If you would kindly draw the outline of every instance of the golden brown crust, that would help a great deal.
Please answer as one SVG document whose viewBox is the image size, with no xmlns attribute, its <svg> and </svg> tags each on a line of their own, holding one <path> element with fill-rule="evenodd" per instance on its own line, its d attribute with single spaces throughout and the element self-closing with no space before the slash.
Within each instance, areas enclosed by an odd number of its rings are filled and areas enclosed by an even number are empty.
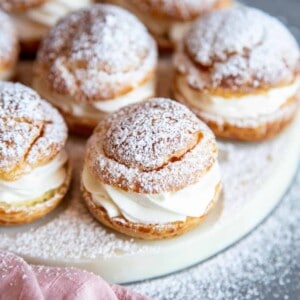
<svg viewBox="0 0 300 300">
<path fill-rule="evenodd" d="M 114 6 L 98 4 L 74 13 L 59 22 L 49 33 L 41 45 L 38 55 L 35 72 L 49 88 L 59 94 L 73 97 L 76 101 L 90 103 L 95 101 L 112 99 L 128 92 L 138 85 L 147 80 L 150 75 L 155 72 L 157 61 L 157 49 L 154 41 L 145 28 L 134 16 L 124 10 Z"/>
<path fill-rule="evenodd" d="M 35 74 L 35 77 L 33 83 L 33 87 L 42 97 L 46 99 L 56 107 L 64 117 L 65 120 L 71 133 L 84 136 L 90 136 L 97 125 L 99 121 L 106 117 L 109 113 L 99 110 L 90 103 L 84 103 L 84 105 L 89 106 L 93 109 L 98 113 L 98 120 L 93 119 L 89 117 L 85 117 L 83 111 L 82 116 L 77 116 L 72 114 L 68 109 L 64 109 L 63 103 L 65 99 L 66 103 L 71 102 L 70 104 L 78 105 L 77 101 L 69 96 L 63 96 L 56 93 L 52 90 L 48 89 L 48 87 L 43 85 L 43 81 L 39 74 Z M 137 89 L 146 85 L 152 84 L 152 82 L 155 82 L 155 78 L 156 74 L 152 71 L 151 71 L 140 85 L 139 85 L 134 88 Z M 122 97 L 127 95 L 122 94 L 117 96 L 117 98 L 108 100 L 112 103 L 116 100 L 118 101 L 118 97 Z M 146 101 L 151 97 L 141 98 L 139 102 Z M 154 95 L 155 91 L 153 88 L 152 94 Z M 101 99 L 96 102 L 100 104 Z M 134 91 L 132 89 L 129 93 Z M 61 102 L 61 107 L 59 106 Z M 105 102 L 105 100 L 101 101 Z"/>
<path fill-rule="evenodd" d="M 6 11 L 11 12 L 24 12 L 29 9 L 37 7 L 42 5 L 49 1 L 50 0 L 0 0 L 0 8 L 1 8 Z"/>
<path fill-rule="evenodd" d="M 128 106 L 110 115 L 100 122 L 88 142 L 87 146 L 85 162 L 87 168 L 97 181 L 119 188 L 125 191 L 141 193 L 150 193 L 173 192 L 180 190 L 186 186 L 197 182 L 211 167 L 217 161 L 217 148 L 215 139 L 212 133 L 205 124 L 199 121 L 194 114 L 185 107 L 167 99 L 157 98 L 146 102 Z"/>
<path fill-rule="evenodd" d="M 218 122 L 212 115 L 210 118 L 209 114 L 205 113 L 198 109 L 191 107 L 190 108 L 196 115 L 210 127 L 216 136 L 220 138 L 233 139 L 244 141 L 260 141 L 272 138 L 278 134 L 292 122 L 297 112 L 299 105 L 298 97 L 297 96 L 288 100 L 274 115 L 262 121 L 257 120 L 257 125 L 253 126 L 243 126 L 234 122 L 230 122 L 226 121 Z M 188 106 L 190 106 L 188 101 L 184 98 L 175 86 L 173 90 L 176 100 Z"/>
<path fill-rule="evenodd" d="M 31 89 L 20 84 L 16 84 L 7 82 L 0 82 L 0 146 L 1 150 L 0 157 L 0 179 L 10 181 L 16 180 L 20 175 L 30 172 L 30 170 L 46 163 L 56 156 L 64 148 L 67 138 L 67 127 L 62 117 L 55 108 L 45 101 L 41 100 L 37 93 Z"/>
<path fill-rule="evenodd" d="M 175 48 L 175 44 L 167 37 L 162 36 L 152 33 L 152 34 L 156 41 L 159 47 L 160 53 L 162 52 L 163 54 L 164 52 L 168 53 L 174 50 Z"/>
<path fill-rule="evenodd" d="M 265 123 L 253 128 L 244 128 L 234 125 L 227 123 L 221 125 L 211 120 L 203 118 L 202 116 L 202 120 L 207 123 L 207 124 L 213 131 L 217 137 L 229 139 L 234 139 L 244 141 L 261 141 L 266 140 L 272 138 L 278 134 L 288 126 L 293 120 L 296 114 L 297 110 L 296 108 L 290 112 L 291 114 L 283 116 L 280 118 Z"/>
<path fill-rule="evenodd" d="M 93 132 L 98 123 L 98 122 L 80 117 L 75 116 L 60 110 L 61 114 L 63 115 L 66 122 L 68 126 L 70 133 L 86 137 L 89 137 Z"/>
<path fill-rule="evenodd" d="M 233 2 L 230 0 L 211 0 L 207 1 L 191 0 L 162 0 L 158 1 L 150 0 L 142 0 L 144 1 L 136 0 L 114 0 L 109 2 L 120 5 L 128 7 L 129 4 L 143 13 L 151 15 L 156 18 L 161 18 L 170 20 L 175 21 L 189 21 L 193 20 L 203 14 L 211 11 L 229 6 Z"/>
<path fill-rule="evenodd" d="M 56 208 L 62 200 L 66 194 L 70 185 L 72 168 L 69 162 L 66 167 L 67 169 L 67 175 L 65 181 L 61 187 L 57 189 L 54 196 L 47 200 L 41 203 L 37 203 L 31 206 L 19 206 L 15 209 L 10 205 L 0 204 L 0 225 L 4 226 L 8 226 L 26 224 L 34 221 L 44 216 Z"/>
<path fill-rule="evenodd" d="M 189 85 L 199 90 L 208 90 L 212 91 L 225 90 L 244 93 L 254 92 L 258 89 L 268 89 L 274 86 L 290 84 L 299 74 L 300 59 L 299 48 L 296 41 L 286 27 L 276 19 L 256 9 L 245 7 L 236 6 L 230 9 L 208 14 L 194 23 L 185 38 L 175 57 L 175 69 L 186 76 Z"/>
<path fill-rule="evenodd" d="M 82 189 L 83 197 L 88 208 L 92 215 L 100 222 L 106 226 L 131 237 L 149 240 L 156 240 L 172 238 L 183 234 L 191 230 L 200 224 L 205 218 L 215 205 L 219 197 L 221 189 L 221 183 L 215 188 L 215 195 L 206 210 L 205 214 L 199 217 L 188 217 L 185 222 L 175 222 L 164 224 L 149 224 L 133 223 L 120 216 L 114 218 L 110 218 L 104 208 L 98 206 L 93 202 L 91 194 L 83 188 Z"/>
<path fill-rule="evenodd" d="M 171 1 L 162 5 L 161 1 L 145 1 L 133 0 L 129 1 L 123 0 L 110 0 L 108 2 L 122 7 L 132 12 L 147 26 L 149 22 L 163 22 L 163 24 L 181 23 L 190 22 L 204 14 L 212 11 L 230 6 L 233 2 L 230 0 L 220 0 L 203 2 L 197 0 L 193 2 L 194 1 Z M 161 52 L 169 52 L 175 49 L 175 42 L 171 40 L 169 34 L 164 33 L 162 34 L 158 34 L 152 31 L 150 26 L 147 27 L 157 42 Z"/>
</svg>

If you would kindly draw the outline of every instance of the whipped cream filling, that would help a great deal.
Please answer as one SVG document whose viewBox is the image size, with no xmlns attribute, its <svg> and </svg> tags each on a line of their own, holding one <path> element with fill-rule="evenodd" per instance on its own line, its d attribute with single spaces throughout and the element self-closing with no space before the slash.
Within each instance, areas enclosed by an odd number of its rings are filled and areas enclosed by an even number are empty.
<svg viewBox="0 0 300 300">
<path fill-rule="evenodd" d="M 57 107 L 58 107 L 63 111 L 78 117 L 82 117 L 86 119 L 89 119 L 97 121 L 101 119 L 105 114 L 113 112 L 127 105 L 143 101 L 148 99 L 155 95 L 155 80 L 151 80 L 140 86 L 134 89 L 130 92 L 126 94 L 116 98 L 107 100 L 96 101 L 92 103 L 82 103 L 76 102 L 70 97 L 62 95 L 52 93 L 42 86 L 42 85 L 37 78 L 34 83 L 34 87 L 39 92 L 41 96 L 49 101 Z"/>
<path fill-rule="evenodd" d="M 178 89 L 184 98 L 194 107 L 208 113 L 222 117 L 226 120 L 232 118 L 236 119 L 251 118 L 257 118 L 257 117 L 270 115 L 279 110 L 281 106 L 285 104 L 287 100 L 297 95 L 300 87 L 300 78 L 298 78 L 291 84 L 286 86 L 273 88 L 258 94 L 252 94 L 240 97 L 225 98 L 220 96 L 213 95 L 193 89 L 187 83 L 185 76 L 179 74 L 176 80 Z"/>
<path fill-rule="evenodd" d="M 157 194 L 141 194 L 123 191 L 117 188 L 107 185 L 99 183 L 85 167 L 83 172 L 82 181 L 83 185 L 88 192 L 92 195 L 92 199 L 97 206 L 104 207 L 110 218 L 122 216 L 130 222 L 146 224 L 165 224 L 170 222 L 185 221 L 187 217 L 199 217 L 205 214 L 208 207 L 215 195 L 217 185 L 221 182 L 220 170 L 217 161 L 206 174 L 200 179 L 198 183 L 188 186 L 176 192 L 163 193 Z"/>
<path fill-rule="evenodd" d="M 18 33 L 21 40 L 40 39 L 44 37 L 50 27 L 54 26 L 58 20 L 65 16 L 71 12 L 76 10 L 88 6 L 93 2 L 90 0 L 51 0 L 38 7 L 27 10 L 25 13 L 18 13 L 11 15 L 17 27 Z"/>
<path fill-rule="evenodd" d="M 29 173 L 24 175 L 18 179 L 14 181 L 6 181 L 0 180 L 0 202 L 8 204 L 17 204 L 28 201 L 37 199 L 42 196 L 49 191 L 53 190 L 59 187 L 64 183 L 66 176 L 67 171 L 65 167 L 68 158 L 67 154 L 64 150 L 48 163 L 42 166 L 37 167 Z"/>
</svg>

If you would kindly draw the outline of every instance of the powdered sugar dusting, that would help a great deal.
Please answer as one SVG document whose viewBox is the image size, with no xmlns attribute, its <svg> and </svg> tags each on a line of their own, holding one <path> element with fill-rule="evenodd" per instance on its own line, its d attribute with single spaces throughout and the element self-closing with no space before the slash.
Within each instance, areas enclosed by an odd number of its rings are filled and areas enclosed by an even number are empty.
<svg viewBox="0 0 300 300">
<path fill-rule="evenodd" d="M 198 136 L 201 132 L 202 127 L 199 120 L 186 107 L 179 105 L 166 99 L 154 99 L 139 105 L 132 106 L 132 107 L 116 114 L 113 118 L 111 123 L 105 135 L 104 146 L 104 150 L 107 155 L 114 158 L 128 166 L 136 167 L 137 166 L 144 170 L 151 170 L 162 167 L 166 163 L 175 156 L 179 159 L 182 155 L 193 147 L 198 141 Z"/>
<path fill-rule="evenodd" d="M 130 288 L 147 295 L 153 299 L 162 300 L 209 299 L 213 300 L 236 299 L 250 300 L 255 299 L 298 299 L 299 293 L 299 278 L 300 258 L 298 250 L 300 246 L 299 229 L 300 216 L 299 211 L 300 171 L 292 188 L 280 206 L 268 220 L 247 237 L 236 245 L 231 247 L 229 251 L 221 253 L 212 259 L 184 271 L 165 277 L 131 285 Z"/>
<path fill-rule="evenodd" d="M 187 73 L 188 81 L 190 85 L 200 88 L 216 88 L 220 87 L 232 89 L 251 88 L 263 87 L 269 85 L 292 82 L 297 72 L 299 72 L 299 49 L 296 41 L 283 24 L 276 19 L 259 10 L 242 6 L 238 6 L 227 10 L 222 10 L 206 16 L 202 18 L 194 24 L 184 40 L 188 55 L 180 54 L 176 64 L 179 70 Z M 189 64 L 190 58 L 200 65 L 204 70 Z"/>
<path fill-rule="evenodd" d="M 217 153 L 214 136 L 207 126 L 196 118 L 186 107 L 176 102 L 161 98 L 157 98 L 144 103 L 137 104 L 124 108 L 120 111 L 113 114 L 100 123 L 88 143 L 87 147 L 86 164 L 92 174 L 102 182 L 125 190 L 143 193 L 155 193 L 176 191 L 190 184 L 196 183 L 216 161 Z"/>
<path fill-rule="evenodd" d="M 0 83 L 0 169 L 4 174 L 8 181 L 12 175 L 14 177 L 29 171 L 37 164 L 48 160 L 63 148 L 67 135 L 66 126 L 62 118 L 54 108 L 44 101 L 32 90 L 20 84 L 16 84 L 5 82 Z"/>
<path fill-rule="evenodd" d="M 140 84 L 155 70 L 157 61 L 157 52 L 155 44 L 152 38 L 147 32 L 146 28 L 130 13 L 120 8 L 108 5 L 99 4 L 72 14 L 57 24 L 50 32 L 44 41 L 39 52 L 36 74 L 43 76 L 45 82 L 58 93 L 69 94 L 79 101 L 89 101 L 105 99 L 111 99 L 120 94 L 124 93 Z"/>
<path fill-rule="evenodd" d="M 69 142 L 68 147 L 74 169 L 74 175 L 73 184 L 68 197 L 60 208 L 45 218 L 30 225 L 7 229 L 0 228 L 0 248 L 9 250 L 24 256 L 57 260 L 61 259 L 75 262 L 84 259 L 93 259 L 99 257 L 105 258 L 139 254 L 156 253 L 160 247 L 154 244 L 141 245 L 138 240 L 130 239 L 106 229 L 94 220 L 85 207 L 79 190 L 84 151 L 83 140 L 72 138 Z M 221 198 L 224 208 L 215 225 L 220 226 L 230 220 L 232 215 L 239 211 L 252 200 L 256 192 L 273 170 L 276 160 L 280 159 L 286 140 L 285 135 L 272 141 L 251 146 L 242 144 L 231 144 L 219 141 L 221 167 L 223 174 L 224 193 Z"/>
</svg>

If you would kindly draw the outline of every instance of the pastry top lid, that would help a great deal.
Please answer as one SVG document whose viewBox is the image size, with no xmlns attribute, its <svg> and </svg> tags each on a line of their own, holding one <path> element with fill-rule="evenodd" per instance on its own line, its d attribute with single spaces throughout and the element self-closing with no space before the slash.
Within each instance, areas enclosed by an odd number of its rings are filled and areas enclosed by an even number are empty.
<svg viewBox="0 0 300 300">
<path fill-rule="evenodd" d="M 152 76 L 155 70 L 157 61 L 157 51 L 155 43 L 142 23 L 129 12 L 115 6 L 98 4 L 76 12 L 70 15 L 61 21 L 53 28 L 45 39 L 39 51 L 36 69 L 36 76 L 42 76 L 46 85 L 53 91 L 71 96 L 74 100 L 88 102 L 111 99 L 128 92 Z"/>
<path fill-rule="evenodd" d="M 242 6 L 238 6 L 230 9 L 218 11 L 207 15 L 195 22 L 185 38 L 184 45 L 186 57 L 192 61 L 199 71 L 194 77 L 191 71 L 189 83 L 197 87 L 241 89 L 265 87 L 269 87 L 291 83 L 299 73 L 299 48 L 295 39 L 284 25 L 277 19 L 257 9 Z M 177 68 L 183 70 L 185 65 L 177 62 Z"/>
<path fill-rule="evenodd" d="M 222 1 L 218 0 L 128 0 L 131 2 L 140 10 L 154 15 L 160 16 L 167 17 L 177 20 L 190 20 L 195 18 L 204 13 L 213 9 Z M 225 2 L 231 2 L 226 0 Z"/>
<path fill-rule="evenodd" d="M 10 12 L 18 12 L 25 11 L 28 9 L 34 8 L 44 4 L 45 3 L 51 1 L 49 0 L 0 0 L 0 7 L 4 10 Z"/>
<path fill-rule="evenodd" d="M 0 179 L 9 181 L 17 179 L 21 175 L 29 172 L 34 168 L 48 162 L 58 154 L 62 150 L 65 145 L 67 134 L 67 129 L 64 121 L 56 109 L 46 102 L 41 99 L 35 91 L 18 83 L 0 82 Z"/>
<path fill-rule="evenodd" d="M 176 191 L 190 184 L 195 183 L 203 176 L 216 160 L 217 154 L 215 138 L 207 126 L 203 123 L 189 110 L 184 106 L 168 99 L 156 98 L 143 103 L 128 106 L 112 114 L 100 122 L 88 143 L 87 150 L 86 163 L 89 170 L 100 182 L 114 186 L 129 191 L 143 193 L 155 193 Z"/>
</svg>

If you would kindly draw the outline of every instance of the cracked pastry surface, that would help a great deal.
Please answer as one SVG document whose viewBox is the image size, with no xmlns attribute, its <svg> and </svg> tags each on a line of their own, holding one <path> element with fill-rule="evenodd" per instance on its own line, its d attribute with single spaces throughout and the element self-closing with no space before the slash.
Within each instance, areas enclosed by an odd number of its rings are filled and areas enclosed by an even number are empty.
<svg viewBox="0 0 300 300">
<path fill-rule="evenodd" d="M 35 54 L 40 42 L 47 33 L 50 28 L 61 18 L 73 11 L 90 5 L 94 1 L 90 0 L 78 0 L 74 1 L 68 0 L 11 0 L 13 1 L 0 0 L 0 8 L 1 8 L 9 13 L 17 29 L 18 35 L 21 43 L 22 53 L 29 54 Z"/>
<path fill-rule="evenodd" d="M 147 102 L 128 106 L 112 114 L 100 122 L 87 144 L 85 163 L 82 179 L 82 187 L 84 198 L 90 211 L 98 220 L 106 225 L 131 236 L 148 239 L 155 239 L 166 238 L 178 235 L 192 228 L 202 220 L 216 201 L 220 190 L 220 176 L 217 158 L 217 149 L 214 136 L 207 126 L 185 107 L 171 100 L 157 98 Z"/>
<path fill-rule="evenodd" d="M 195 23 L 187 34 L 175 56 L 174 63 L 176 70 L 173 92 L 176 99 L 188 105 L 197 115 L 208 123 L 218 136 L 246 140 L 260 140 L 274 136 L 292 120 L 297 110 L 300 83 L 299 70 L 299 49 L 296 41 L 286 28 L 276 19 L 259 10 L 246 7 L 234 7 L 234 8 L 209 14 Z"/>
<path fill-rule="evenodd" d="M 109 2 L 121 6 L 137 15 L 142 22 L 147 26 L 149 30 L 154 36 L 158 42 L 161 49 L 171 49 L 179 42 L 194 20 L 211 11 L 229 6 L 231 4 L 231 0 L 161 0 L 141 0 L 143 1 L 135 0 L 110 0 Z"/>
<path fill-rule="evenodd" d="M 100 4 L 72 14 L 57 24 L 49 33 L 41 46 L 35 68 L 34 86 L 42 96 L 58 107 L 70 122 L 84 127 L 85 123 L 90 123 L 90 130 L 94 127 L 102 117 L 128 104 L 145 100 L 154 95 L 155 87 L 155 76 L 157 60 L 157 51 L 155 43 L 145 28 L 134 16 L 122 9 L 114 6 Z"/>
<path fill-rule="evenodd" d="M 67 155 L 64 149 L 67 137 L 67 130 L 63 119 L 57 111 L 51 105 L 44 101 L 32 90 L 20 84 L 1 82 L 0 87 L 0 200 L 0 224 L 5 225 L 20 224 L 30 222 L 42 216 L 54 208 L 60 201 L 66 193 L 70 179 L 70 168 Z"/>
<path fill-rule="evenodd" d="M 17 34 L 15 28 L 8 15 L 0 10 L 0 21 L 1 25 L 0 30 L 0 80 L 8 80 L 12 78 L 14 74 L 16 62 L 17 62 L 19 52 L 19 48 Z"/>
</svg>

